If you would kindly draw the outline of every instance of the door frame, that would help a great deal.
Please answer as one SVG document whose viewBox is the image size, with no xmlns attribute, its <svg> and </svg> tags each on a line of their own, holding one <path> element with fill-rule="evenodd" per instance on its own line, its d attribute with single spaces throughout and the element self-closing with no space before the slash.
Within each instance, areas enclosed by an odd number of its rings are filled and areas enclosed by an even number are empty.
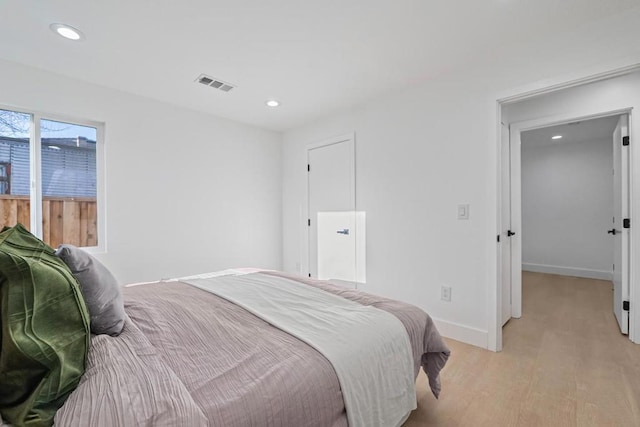
<svg viewBox="0 0 640 427">
<path fill-rule="evenodd" d="M 502 292 L 500 243 L 496 243 L 496 235 L 502 232 L 501 210 L 503 201 L 501 195 L 502 186 L 501 173 L 501 136 L 502 106 L 553 92 L 630 74 L 640 69 L 638 58 L 633 58 L 633 63 L 627 58 L 598 65 L 577 72 L 527 84 L 523 86 L 497 91 L 489 97 L 487 107 L 489 114 L 489 139 L 493 152 L 491 168 L 495 175 L 488 181 L 489 191 L 494 200 L 493 215 L 488 215 L 487 224 L 487 250 L 489 261 L 495 268 L 488 269 L 488 286 L 487 311 L 488 315 L 487 332 L 487 349 L 494 351 L 502 351 Z M 640 271 L 640 257 L 635 257 L 635 248 L 640 248 L 640 228 L 632 227 L 630 231 L 630 300 L 640 301 L 635 295 L 640 296 L 640 280 L 636 277 Z M 630 217 L 640 211 L 640 152 L 631 144 L 629 153 L 630 164 L 637 173 L 631 175 L 629 185 L 631 197 L 630 210 Z M 629 338 L 636 343 L 640 343 L 640 313 L 635 309 L 630 312 L 630 325 Z M 633 116 L 629 114 L 629 132 L 640 136 L 640 121 L 633 122 Z M 588 112 L 571 112 L 571 116 L 589 116 Z M 622 105 L 622 110 L 629 107 Z M 632 107 L 640 108 L 640 104 Z"/>
<path fill-rule="evenodd" d="M 510 125 L 510 137 L 508 142 L 510 146 L 510 169 L 511 189 L 510 194 L 511 228 L 517 232 L 511 239 L 511 284 L 512 306 L 512 317 L 520 319 L 522 312 L 522 214 L 521 143 L 521 136 L 522 132 L 580 121 L 584 121 L 606 117 L 626 115 L 630 118 L 633 107 L 624 107 L 612 110 L 600 111 L 596 108 L 586 114 L 575 116 L 571 113 L 558 115 L 553 115 L 538 119 L 515 122 Z M 631 176 L 633 168 L 630 161 L 629 176 Z M 629 272 L 633 267 L 629 265 Z M 628 252 L 631 252 L 631 244 Z"/>
<path fill-rule="evenodd" d="M 309 226 L 310 214 L 310 202 L 311 202 L 309 173 L 310 153 L 313 149 L 319 148 L 346 142 L 350 145 L 350 150 L 352 154 L 352 158 L 350 176 L 350 189 L 351 196 L 350 201 L 350 205 L 353 211 L 356 212 L 356 162 L 355 139 L 355 132 L 350 132 L 316 142 L 307 144 L 306 149 L 307 174 L 306 193 L 306 219 L 305 219 L 307 231 L 307 258 L 308 260 L 307 271 L 310 278 L 311 276 L 312 265 L 313 261 L 311 255 L 312 238 L 311 237 L 311 226 Z M 317 269 L 317 259 L 316 262 L 316 271 Z M 318 222 L 315 220 L 314 225 Z"/>
</svg>

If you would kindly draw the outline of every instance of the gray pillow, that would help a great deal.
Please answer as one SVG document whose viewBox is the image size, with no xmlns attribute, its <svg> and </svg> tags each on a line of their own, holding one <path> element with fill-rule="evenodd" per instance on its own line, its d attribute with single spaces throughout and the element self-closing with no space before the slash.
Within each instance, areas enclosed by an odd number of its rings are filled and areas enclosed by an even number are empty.
<svg viewBox="0 0 640 427">
<path fill-rule="evenodd" d="M 95 258 L 86 252 L 72 245 L 64 244 L 59 246 L 55 253 L 59 257 L 64 261 L 80 284 L 81 291 L 90 315 L 90 329 L 93 334 L 105 334 L 113 336 L 119 335 L 123 329 L 125 318 L 124 304 L 120 287 L 112 273 L 101 263 Z"/>
</svg>

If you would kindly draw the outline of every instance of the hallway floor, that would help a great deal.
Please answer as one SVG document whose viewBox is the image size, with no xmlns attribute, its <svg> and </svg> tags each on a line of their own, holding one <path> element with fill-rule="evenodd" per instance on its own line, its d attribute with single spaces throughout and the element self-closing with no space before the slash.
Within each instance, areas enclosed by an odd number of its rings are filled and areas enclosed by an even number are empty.
<svg viewBox="0 0 640 427">
<path fill-rule="evenodd" d="M 422 371 L 417 381 L 418 407 L 403 426 L 408 427 L 429 426 L 640 426 L 640 345 L 633 344 L 620 332 L 612 310 L 613 292 L 611 282 L 537 273 L 523 272 L 523 317 L 510 320 L 503 328 L 503 352 L 495 353 L 452 340 L 446 340 L 452 351 L 452 357 L 442 373 L 443 393 L 438 401 L 428 391 L 427 380 Z"/>
</svg>

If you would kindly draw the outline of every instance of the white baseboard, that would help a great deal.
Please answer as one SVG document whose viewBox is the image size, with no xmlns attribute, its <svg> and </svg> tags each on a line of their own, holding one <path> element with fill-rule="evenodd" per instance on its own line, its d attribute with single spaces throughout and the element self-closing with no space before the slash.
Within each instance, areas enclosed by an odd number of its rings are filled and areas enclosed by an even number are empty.
<svg viewBox="0 0 640 427">
<path fill-rule="evenodd" d="M 528 263 L 522 262 L 522 269 L 524 271 L 535 272 L 560 275 L 594 279 L 605 280 L 612 280 L 612 272 L 610 271 L 596 270 L 580 268 L 557 266 Z"/>
<path fill-rule="evenodd" d="M 488 347 L 488 332 L 453 322 L 445 321 L 440 319 L 432 318 L 438 330 L 443 337 L 450 338 L 459 341 L 482 348 L 487 349 Z"/>
</svg>

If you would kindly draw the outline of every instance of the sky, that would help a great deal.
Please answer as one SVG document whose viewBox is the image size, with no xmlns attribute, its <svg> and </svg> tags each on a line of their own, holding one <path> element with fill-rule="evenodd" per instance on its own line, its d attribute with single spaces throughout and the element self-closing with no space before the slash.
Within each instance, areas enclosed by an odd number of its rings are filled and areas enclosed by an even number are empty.
<svg viewBox="0 0 640 427">
<path fill-rule="evenodd" d="M 61 138 L 70 137 L 74 138 L 79 136 L 83 136 L 92 141 L 96 141 L 97 135 L 96 129 L 92 127 L 76 125 L 48 120 L 42 120 L 41 127 L 41 138 Z"/>
<path fill-rule="evenodd" d="M 42 119 L 41 122 L 41 138 L 75 138 L 79 136 L 83 136 L 92 141 L 96 141 L 97 135 L 96 129 L 92 127 L 76 125 L 68 123 Z M 0 136 L 4 136 L 22 138 L 29 138 L 30 122 L 31 116 L 28 114 L 4 110 L 0 110 Z"/>
</svg>

